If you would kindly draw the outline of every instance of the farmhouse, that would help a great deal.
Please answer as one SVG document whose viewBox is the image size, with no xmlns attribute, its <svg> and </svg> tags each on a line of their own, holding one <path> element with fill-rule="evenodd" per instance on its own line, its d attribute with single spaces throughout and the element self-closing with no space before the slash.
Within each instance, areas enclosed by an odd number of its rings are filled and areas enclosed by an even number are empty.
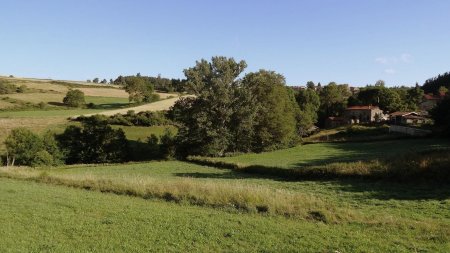
<svg viewBox="0 0 450 253">
<path fill-rule="evenodd" d="M 362 106 L 351 106 L 346 109 L 344 113 L 344 116 L 349 124 L 360 123 L 367 123 L 371 122 L 380 121 L 383 119 L 384 115 L 382 110 L 377 106 L 368 105 L 364 105 Z"/>
<path fill-rule="evenodd" d="M 394 124 L 421 124 L 425 123 L 429 120 L 418 113 L 416 112 L 395 112 L 389 115 L 390 121 Z"/>
</svg>

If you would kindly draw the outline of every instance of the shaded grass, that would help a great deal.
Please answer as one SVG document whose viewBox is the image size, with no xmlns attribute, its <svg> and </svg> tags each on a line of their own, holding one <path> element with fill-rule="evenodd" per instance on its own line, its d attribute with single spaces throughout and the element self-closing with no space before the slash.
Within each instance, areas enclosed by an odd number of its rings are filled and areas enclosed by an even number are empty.
<svg viewBox="0 0 450 253">
<path fill-rule="evenodd" d="M 211 158 L 207 160 L 244 165 L 242 166 L 259 165 L 269 167 L 285 168 L 290 169 L 313 165 L 319 165 L 338 162 L 346 162 L 370 160 L 387 157 L 393 157 L 404 154 L 418 152 L 426 150 L 444 147 L 450 147 L 450 141 L 439 139 L 407 139 L 403 140 L 393 140 L 385 141 L 363 142 L 329 143 L 321 143 L 304 145 L 300 145 L 292 148 L 256 154 L 246 154 L 229 157 Z"/>
<path fill-rule="evenodd" d="M 450 149 L 434 150 L 422 151 L 418 153 L 409 153 L 398 156 L 381 159 L 357 161 L 353 162 L 338 162 L 334 163 L 304 166 L 299 168 L 286 168 L 273 166 L 253 165 L 244 165 L 236 163 L 230 163 L 202 157 L 188 157 L 188 160 L 197 164 L 235 170 L 241 172 L 280 177 L 289 180 L 322 179 L 351 178 L 380 179 L 384 179 L 403 182 L 408 182 L 422 180 L 432 180 L 436 182 L 446 182 L 450 181 Z"/>
</svg>

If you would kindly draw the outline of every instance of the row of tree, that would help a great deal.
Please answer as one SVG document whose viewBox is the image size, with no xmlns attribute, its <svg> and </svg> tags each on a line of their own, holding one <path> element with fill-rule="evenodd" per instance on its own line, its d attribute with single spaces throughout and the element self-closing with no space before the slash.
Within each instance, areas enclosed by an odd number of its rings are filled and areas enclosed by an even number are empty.
<svg viewBox="0 0 450 253">
<path fill-rule="evenodd" d="M 9 134 L 5 141 L 6 151 L 3 162 L 8 166 L 20 165 L 25 166 L 54 166 L 64 164 L 93 163 L 119 163 L 132 160 L 137 161 L 142 160 L 163 159 L 167 159 L 175 155 L 175 148 L 174 135 L 172 131 L 167 130 L 159 137 L 152 135 L 145 142 L 138 144 L 127 139 L 122 129 L 113 129 L 104 118 L 99 116 L 93 116 L 83 120 L 80 126 L 71 125 L 67 127 L 62 134 L 56 134 L 51 132 L 47 132 L 41 136 L 30 131 L 24 128 L 16 128 Z"/>
<path fill-rule="evenodd" d="M 135 82 L 136 79 L 140 79 L 144 83 L 149 86 L 151 86 L 151 89 L 155 89 L 159 91 L 172 92 L 184 92 L 185 88 L 186 80 L 165 78 L 160 75 L 156 77 L 148 76 L 142 76 L 139 72 L 134 76 L 119 76 L 112 82 L 117 85 L 127 86 L 130 81 Z"/>
<path fill-rule="evenodd" d="M 446 73 L 438 75 L 439 76 L 431 78 L 427 80 L 426 80 L 422 88 L 427 94 L 429 93 L 438 94 L 446 91 L 442 88 L 445 88 L 447 91 L 450 90 L 450 72 L 446 72 Z"/>
</svg>

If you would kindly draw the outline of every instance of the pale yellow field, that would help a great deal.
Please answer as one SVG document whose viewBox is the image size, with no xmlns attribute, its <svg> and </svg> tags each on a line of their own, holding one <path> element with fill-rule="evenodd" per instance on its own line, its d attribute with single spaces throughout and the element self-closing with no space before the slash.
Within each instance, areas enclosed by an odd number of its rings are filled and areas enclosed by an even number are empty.
<svg viewBox="0 0 450 253">
<path fill-rule="evenodd" d="M 51 128 L 53 129 L 59 125 L 63 125 L 68 123 L 68 120 L 64 117 L 47 117 L 43 118 L 0 118 L 0 151 L 4 150 L 4 141 L 13 128 L 24 127 L 29 129 L 34 132 L 41 133 Z"/>
<path fill-rule="evenodd" d="M 85 95 L 86 96 L 108 97 L 127 98 L 128 98 L 128 94 L 125 90 L 116 88 L 76 88 L 77 90 L 81 90 Z"/>
<path fill-rule="evenodd" d="M 144 111 L 158 111 L 169 110 L 171 106 L 173 106 L 178 99 L 180 99 L 180 97 L 174 97 L 176 98 L 172 98 L 159 101 L 152 103 L 134 107 L 122 109 L 114 110 L 110 110 L 103 112 L 91 114 L 86 114 L 83 116 L 90 116 L 98 114 L 102 115 L 109 116 L 117 114 L 125 114 L 129 111 L 132 110 L 136 112 L 136 113 Z M 74 118 L 78 117 L 79 116 L 75 116 Z"/>
<path fill-rule="evenodd" d="M 66 94 L 58 93 L 16 93 L 14 94 L 0 95 L 0 97 L 7 97 L 11 98 L 28 102 L 36 103 L 45 102 L 45 103 L 52 102 L 62 102 L 65 95 Z"/>
<path fill-rule="evenodd" d="M 0 100 L 0 109 L 5 109 L 9 108 L 14 107 L 14 105 L 6 101 Z"/>
</svg>

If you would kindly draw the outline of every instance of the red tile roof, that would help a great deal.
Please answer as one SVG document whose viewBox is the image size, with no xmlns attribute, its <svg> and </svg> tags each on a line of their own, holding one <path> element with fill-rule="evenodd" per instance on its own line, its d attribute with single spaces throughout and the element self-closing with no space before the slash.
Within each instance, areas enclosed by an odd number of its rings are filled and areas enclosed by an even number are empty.
<svg viewBox="0 0 450 253">
<path fill-rule="evenodd" d="M 424 95 L 424 99 L 427 100 L 440 100 L 444 98 L 444 95 L 440 94 L 441 95 L 425 94 Z"/>
</svg>

